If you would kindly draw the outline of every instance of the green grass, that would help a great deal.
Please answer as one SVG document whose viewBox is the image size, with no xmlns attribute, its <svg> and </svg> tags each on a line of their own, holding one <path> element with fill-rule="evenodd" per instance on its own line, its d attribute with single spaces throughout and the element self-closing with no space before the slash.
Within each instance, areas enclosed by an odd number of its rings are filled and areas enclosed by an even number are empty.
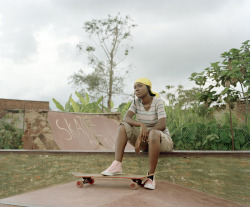
<svg viewBox="0 0 250 207">
<path fill-rule="evenodd" d="M 178 157 L 160 157 L 157 169 L 157 181 L 164 180 L 198 190 L 241 203 L 250 204 L 250 199 L 249 195 L 250 189 L 249 183 L 250 161 L 248 158 L 243 158 L 223 157 L 218 158 L 210 157 L 192 157 L 188 158 Z M 9 197 L 18 194 L 43 188 L 57 184 L 70 182 L 77 180 L 71 174 L 71 172 L 78 171 L 89 173 L 99 173 L 105 169 L 113 160 L 113 155 L 17 155 L 0 155 L 0 198 Z M 147 171 L 147 157 L 143 156 L 131 156 L 125 155 L 123 165 L 123 171 L 128 173 L 137 174 L 145 174 Z"/>
</svg>

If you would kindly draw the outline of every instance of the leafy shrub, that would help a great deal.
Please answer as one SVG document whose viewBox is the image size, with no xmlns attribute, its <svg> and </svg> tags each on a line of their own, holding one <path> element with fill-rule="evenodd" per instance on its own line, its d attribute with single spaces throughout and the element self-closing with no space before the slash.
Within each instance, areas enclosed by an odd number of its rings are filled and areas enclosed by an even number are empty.
<svg viewBox="0 0 250 207">
<path fill-rule="evenodd" d="M 210 119 L 190 114 L 188 114 L 193 112 L 189 111 L 183 111 L 182 116 L 177 109 L 176 117 L 171 114 L 172 119 L 168 121 L 167 125 L 169 128 L 171 136 L 174 142 L 175 147 L 173 148 L 180 150 L 232 150 L 232 138 L 229 118 L 229 114 L 225 114 L 223 120 L 219 121 L 214 118 Z M 250 150 L 250 127 L 243 125 L 239 125 L 236 118 L 234 116 L 233 121 L 233 126 L 234 144 L 235 150 Z M 168 116 L 169 110 L 166 110 Z M 190 119 L 191 116 L 194 119 Z M 179 125 L 175 124 L 179 122 Z"/>
<path fill-rule="evenodd" d="M 1 120 L 0 121 L 0 149 L 18 149 L 22 148 L 22 137 L 24 133 L 24 131 L 15 127 L 14 127 L 13 123 L 11 124 L 5 121 L 7 120 L 3 119 Z"/>
</svg>

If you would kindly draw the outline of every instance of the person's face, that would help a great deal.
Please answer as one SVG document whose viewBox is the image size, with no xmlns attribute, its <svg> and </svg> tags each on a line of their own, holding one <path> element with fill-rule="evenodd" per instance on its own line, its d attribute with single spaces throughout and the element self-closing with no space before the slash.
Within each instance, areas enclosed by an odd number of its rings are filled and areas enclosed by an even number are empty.
<svg viewBox="0 0 250 207">
<path fill-rule="evenodd" d="M 134 91 L 135 95 L 139 98 L 141 98 L 148 94 L 148 90 L 146 85 L 142 83 L 136 82 L 134 85 Z"/>
</svg>

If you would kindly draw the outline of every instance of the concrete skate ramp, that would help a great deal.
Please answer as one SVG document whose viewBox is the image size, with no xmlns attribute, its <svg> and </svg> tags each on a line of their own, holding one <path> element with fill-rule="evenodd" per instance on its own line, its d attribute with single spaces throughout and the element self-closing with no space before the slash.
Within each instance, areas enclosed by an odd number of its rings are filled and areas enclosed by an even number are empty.
<svg viewBox="0 0 250 207">
<path fill-rule="evenodd" d="M 164 181 L 157 180 L 157 185 L 156 189 L 152 191 L 139 187 L 139 190 L 131 190 L 129 186 L 131 182 L 128 180 L 119 180 L 103 179 L 97 180 L 95 182 L 92 186 L 87 184 L 81 189 L 77 188 L 76 182 L 67 183 L 32 192 L 30 192 L 0 200 L 0 206 L 6 204 L 15 206 L 50 207 L 48 206 L 59 207 L 70 207 L 68 206 L 80 207 L 84 206 L 89 207 L 152 207 L 152 206 L 159 207 L 235 207 L 247 207 L 247 205 L 240 204 L 195 190 Z"/>
<path fill-rule="evenodd" d="M 115 147 L 115 141 L 117 134 L 119 125 L 118 116 L 110 114 L 90 114 L 72 113 L 68 113 L 49 111 L 48 115 L 48 119 L 53 132 L 54 139 L 58 146 L 62 150 L 95 150 L 114 151 Z M 134 148 L 128 143 L 125 150 L 133 150 Z"/>
</svg>

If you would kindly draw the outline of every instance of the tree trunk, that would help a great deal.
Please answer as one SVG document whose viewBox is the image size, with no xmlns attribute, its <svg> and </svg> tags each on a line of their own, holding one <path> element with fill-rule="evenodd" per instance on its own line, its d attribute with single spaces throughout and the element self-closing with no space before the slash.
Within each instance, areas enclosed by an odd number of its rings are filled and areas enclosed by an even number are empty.
<svg viewBox="0 0 250 207">
<path fill-rule="evenodd" d="M 113 90 L 113 80 L 114 64 L 114 53 L 116 46 L 118 38 L 118 29 L 116 26 L 116 31 L 115 35 L 112 49 L 110 53 L 110 67 L 109 76 L 110 74 L 109 81 L 109 85 L 108 102 L 108 110 L 111 111 L 112 94 Z"/>
<path fill-rule="evenodd" d="M 245 115 L 245 125 L 248 126 L 248 110 L 249 100 L 249 96 L 250 95 L 246 94 L 246 100 L 245 104 L 246 102 Z M 248 87 L 247 90 L 248 92 Z"/>
<path fill-rule="evenodd" d="M 102 101 L 102 114 L 104 112 L 103 107 L 103 98 Z"/>
<path fill-rule="evenodd" d="M 112 95 L 112 92 L 113 88 L 112 90 L 113 82 L 113 54 L 111 54 L 110 69 L 110 71 L 109 76 L 110 74 L 109 81 L 109 86 L 108 101 L 108 110 L 110 113 L 111 109 Z"/>
<path fill-rule="evenodd" d="M 229 103 L 229 107 L 230 117 L 230 122 L 231 130 L 232 142 L 232 146 L 234 152 L 234 143 L 233 130 L 232 122 L 231 109 L 231 103 Z"/>
</svg>

